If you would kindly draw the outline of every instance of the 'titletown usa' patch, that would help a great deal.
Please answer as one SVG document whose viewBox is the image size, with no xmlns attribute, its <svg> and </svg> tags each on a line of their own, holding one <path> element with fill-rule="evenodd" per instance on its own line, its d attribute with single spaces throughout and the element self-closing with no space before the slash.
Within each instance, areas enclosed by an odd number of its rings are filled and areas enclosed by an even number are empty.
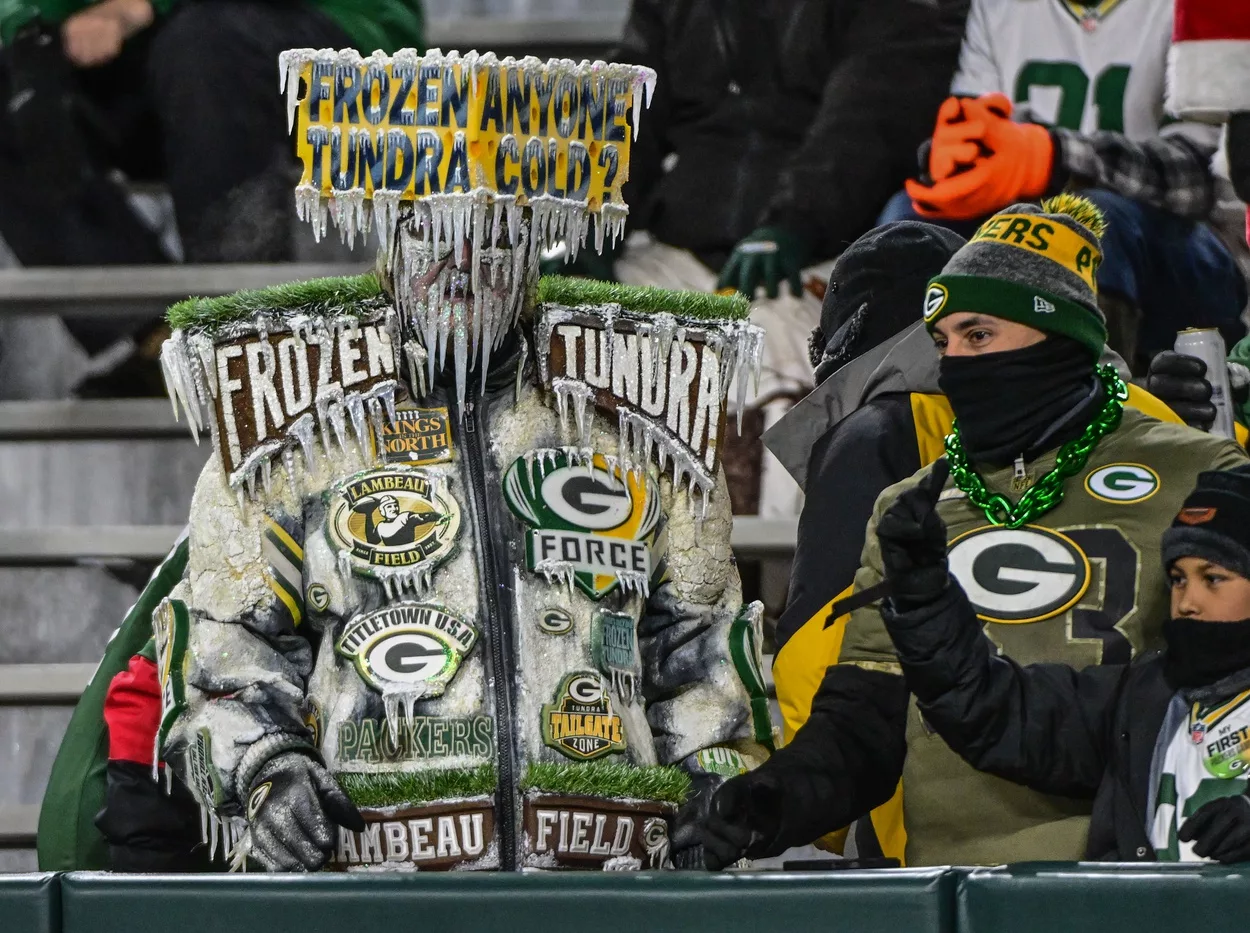
<svg viewBox="0 0 1250 933">
<path fill-rule="evenodd" d="M 510 510 L 531 527 L 526 538 L 527 567 L 551 581 L 563 580 L 597 601 L 619 586 L 644 595 L 648 594 L 652 568 L 651 539 L 660 522 L 661 508 L 656 484 L 644 473 L 625 472 L 599 454 L 587 461 L 574 462 L 567 450 L 551 448 L 533 451 L 513 462 L 503 478 L 504 496 Z"/>
<path fill-rule="evenodd" d="M 414 700 L 440 696 L 478 639 L 477 628 L 438 605 L 399 603 L 377 611 L 358 616 L 349 622 L 336 645 L 338 653 L 352 660 L 362 680 L 376 691 L 384 694 L 397 691 Z"/>
</svg>

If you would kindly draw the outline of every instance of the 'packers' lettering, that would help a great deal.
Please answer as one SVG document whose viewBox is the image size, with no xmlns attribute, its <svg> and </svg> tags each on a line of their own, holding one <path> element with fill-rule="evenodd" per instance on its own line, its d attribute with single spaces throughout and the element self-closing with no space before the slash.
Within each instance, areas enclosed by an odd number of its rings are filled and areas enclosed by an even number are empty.
<svg viewBox="0 0 1250 933">
<path fill-rule="evenodd" d="M 398 738 L 393 740 L 385 722 L 369 719 L 341 722 L 338 726 L 337 761 L 375 764 L 462 757 L 489 758 L 495 755 L 494 721 L 488 716 L 457 718 L 415 716 L 411 719 L 401 719 L 398 724 Z"/>
</svg>

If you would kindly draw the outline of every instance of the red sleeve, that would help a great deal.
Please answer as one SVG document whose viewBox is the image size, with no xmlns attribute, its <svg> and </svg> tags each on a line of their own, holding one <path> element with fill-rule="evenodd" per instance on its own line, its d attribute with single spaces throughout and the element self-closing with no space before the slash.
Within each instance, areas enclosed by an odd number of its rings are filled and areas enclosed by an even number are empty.
<svg viewBox="0 0 1250 933">
<path fill-rule="evenodd" d="M 161 696 L 156 665 L 145 657 L 137 655 L 130 659 L 128 669 L 117 674 L 110 683 L 104 706 L 104 717 L 109 733 L 109 761 L 123 760 L 148 765 L 152 763 L 154 744 L 160 720 Z"/>
</svg>

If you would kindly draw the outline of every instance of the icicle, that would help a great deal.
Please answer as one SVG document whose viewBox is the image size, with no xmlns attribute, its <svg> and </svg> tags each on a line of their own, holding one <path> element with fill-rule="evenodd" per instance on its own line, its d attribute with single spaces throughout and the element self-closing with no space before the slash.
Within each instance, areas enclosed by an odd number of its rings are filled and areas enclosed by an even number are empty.
<svg viewBox="0 0 1250 933">
<path fill-rule="evenodd" d="M 582 382 L 565 377 L 558 377 L 552 381 L 552 388 L 555 393 L 562 429 L 567 429 L 567 413 L 568 399 L 572 397 L 574 417 L 577 433 L 581 446 L 588 446 L 592 418 L 588 417 L 588 402 L 593 399 L 594 389 Z"/>
<path fill-rule="evenodd" d="M 282 456 L 283 466 L 286 473 L 289 489 L 296 490 L 295 459 L 294 447 L 288 446 L 283 449 Z"/>
<path fill-rule="evenodd" d="M 384 711 L 389 733 L 392 743 L 398 746 L 399 734 L 398 724 L 399 712 L 399 695 L 387 693 L 383 695 Z"/>
<path fill-rule="evenodd" d="M 461 290 L 458 303 L 451 307 L 452 318 L 450 327 L 452 336 L 454 375 L 457 404 L 457 410 L 463 419 L 468 369 L 469 336 L 468 331 L 467 313 L 463 300 L 463 290 Z"/>
<path fill-rule="evenodd" d="M 412 387 L 418 398 L 424 398 L 428 393 L 428 384 L 426 378 L 426 370 L 428 357 L 425 349 L 415 341 L 405 341 L 404 350 L 408 362 L 409 376 Z M 393 406 L 391 407 L 392 422 L 394 420 Z"/>
<path fill-rule="evenodd" d="M 271 460 L 265 459 L 260 463 L 262 479 L 262 485 L 266 495 L 271 495 Z"/>
<path fill-rule="evenodd" d="M 518 332 L 519 342 L 519 357 L 516 370 L 514 388 L 514 404 L 518 404 L 520 400 L 524 378 L 526 364 L 528 356 L 528 346 L 524 334 Z"/>
<path fill-rule="evenodd" d="M 316 51 L 310 48 L 303 48 L 283 51 L 279 56 L 279 69 L 280 93 L 285 93 L 288 124 L 288 135 L 293 130 L 294 117 L 298 104 L 298 95 L 301 70 L 315 57 Z"/>
<path fill-rule="evenodd" d="M 306 412 L 294 421 L 288 430 L 288 434 L 295 437 L 303 454 L 306 467 L 310 472 L 313 468 L 313 434 L 315 427 L 312 412 Z"/>
<path fill-rule="evenodd" d="M 364 400 L 359 393 L 351 392 L 344 396 L 344 407 L 350 419 L 357 444 L 362 455 L 367 457 L 369 452 L 369 436 L 366 421 Z"/>
</svg>

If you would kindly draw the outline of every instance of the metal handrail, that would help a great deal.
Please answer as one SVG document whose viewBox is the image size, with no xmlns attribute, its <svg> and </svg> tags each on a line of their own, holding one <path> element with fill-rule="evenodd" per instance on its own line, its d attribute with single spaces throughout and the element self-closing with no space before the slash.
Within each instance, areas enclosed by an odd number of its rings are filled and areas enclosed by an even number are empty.
<svg viewBox="0 0 1250 933">
<path fill-rule="evenodd" d="M 38 706 L 75 704 L 92 677 L 97 665 L 88 663 L 31 663 L 0 665 L 0 705 L 15 705 Z"/>
<path fill-rule="evenodd" d="M 169 437 L 191 440 L 186 422 L 176 420 L 170 403 L 164 399 L 118 399 L 102 400 L 9 401 L 0 403 L 0 441 L 31 440 L 66 440 L 164 438 Z"/>
<path fill-rule="evenodd" d="M 123 560 L 157 562 L 165 557 L 181 530 L 181 526 L 96 526 L 25 528 L 0 529 L 0 566 L 65 566 L 87 561 Z"/>
<path fill-rule="evenodd" d="M 35 844 L 40 807 L 36 805 L 2 805 L 0 809 L 0 848 L 28 848 Z"/>
<path fill-rule="evenodd" d="M 74 317 L 160 314 L 171 304 L 189 296 L 217 297 L 243 289 L 252 289 L 321 277 L 358 274 L 372 268 L 372 256 L 353 263 L 224 264 L 123 266 L 58 268 L 39 267 L 0 270 L 0 313 L 27 314 L 70 314 Z"/>
</svg>

